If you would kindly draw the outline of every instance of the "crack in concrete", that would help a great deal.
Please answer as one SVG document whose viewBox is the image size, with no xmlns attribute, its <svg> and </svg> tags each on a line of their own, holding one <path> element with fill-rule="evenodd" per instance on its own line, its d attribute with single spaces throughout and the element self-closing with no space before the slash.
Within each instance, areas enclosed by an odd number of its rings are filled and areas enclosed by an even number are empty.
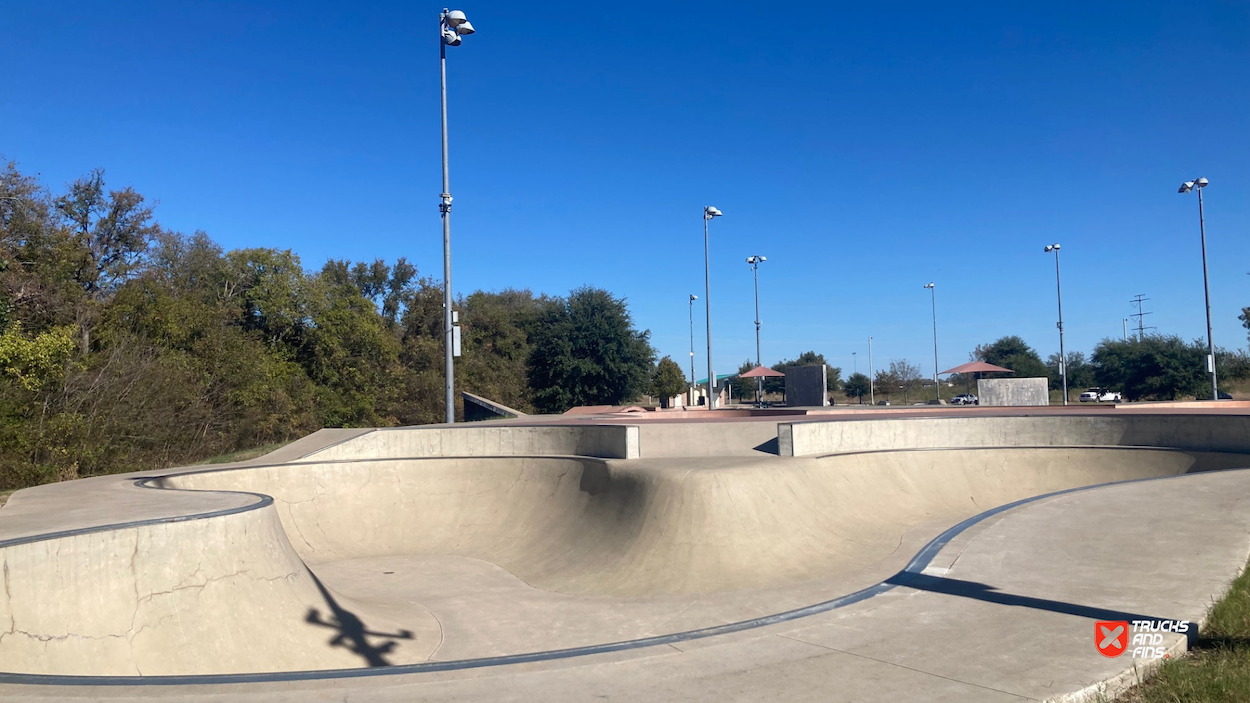
<svg viewBox="0 0 1250 703">
<path fill-rule="evenodd" d="M 11 591 L 9 565 L 6 558 L 2 563 L 3 581 L 4 591 L 9 620 L 9 625 L 5 632 L 12 632 L 16 626 L 13 610 Z"/>
</svg>

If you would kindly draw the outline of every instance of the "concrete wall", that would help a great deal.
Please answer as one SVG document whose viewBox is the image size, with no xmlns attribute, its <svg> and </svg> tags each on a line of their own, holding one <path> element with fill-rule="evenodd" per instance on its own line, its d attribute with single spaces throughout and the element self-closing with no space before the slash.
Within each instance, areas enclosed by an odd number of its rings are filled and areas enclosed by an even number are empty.
<svg viewBox="0 0 1250 703">
<path fill-rule="evenodd" d="M 511 456 L 556 455 L 607 458 L 635 458 L 639 456 L 638 427 L 625 425 L 545 426 L 521 426 L 511 425 L 461 426 L 429 426 L 379 429 L 308 454 L 299 461 L 374 458 L 405 458 L 451 456 Z"/>
<path fill-rule="evenodd" d="M 828 402 L 827 389 L 827 369 L 824 364 L 811 366 L 791 367 L 786 370 L 785 377 L 786 406 L 795 407 L 826 406 Z"/>
<path fill-rule="evenodd" d="M 1049 406 L 1048 378 L 1003 378 L 1001 379 L 981 379 L 977 381 L 979 406 Z"/>
<path fill-rule="evenodd" d="M 338 608 L 351 610 L 372 630 L 395 632 L 390 622 L 370 616 L 356 604 L 325 589 L 312 576 L 291 546 L 271 503 L 216 517 L 103 530 L 0 546 L 5 588 L 0 589 L 0 668 L 7 672 L 121 676 L 274 671 L 361 666 L 361 659 L 347 648 L 325 646 L 337 630 L 307 621 L 313 611 L 324 621 L 333 621 Z M 396 643 L 391 661 L 420 661 L 436 650 L 440 640 L 438 622 L 431 621 Z M 169 495 L 132 486 L 132 490 Z"/>
<path fill-rule="evenodd" d="M 638 428 L 640 435 L 640 456 L 645 458 L 668 457 L 726 456 L 758 455 L 762 453 L 777 454 L 777 423 L 768 421 L 732 422 L 667 422 L 641 423 Z"/>
<path fill-rule="evenodd" d="M 782 423 L 778 426 L 779 452 L 784 456 L 796 456 L 916 448 L 1091 446 L 1133 446 L 1240 452 L 1250 452 L 1250 416 L 1226 415 L 1141 415 L 1127 413 L 1112 415 L 1066 415 L 1007 417 L 967 416 L 817 421 Z"/>
</svg>

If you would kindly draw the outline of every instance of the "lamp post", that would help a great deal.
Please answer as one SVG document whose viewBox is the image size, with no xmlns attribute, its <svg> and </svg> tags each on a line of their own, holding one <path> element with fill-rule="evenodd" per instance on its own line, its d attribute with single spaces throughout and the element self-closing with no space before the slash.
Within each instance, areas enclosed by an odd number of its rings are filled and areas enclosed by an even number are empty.
<svg viewBox="0 0 1250 703">
<path fill-rule="evenodd" d="M 1058 311 L 1059 319 L 1057 325 L 1059 331 L 1060 351 L 1059 369 L 1062 381 L 1063 405 L 1068 405 L 1068 388 L 1066 374 L 1066 359 L 1064 341 L 1064 331 L 1062 313 L 1062 303 L 1059 256 L 1060 244 L 1056 243 L 1044 247 L 1044 253 L 1054 252 L 1055 256 Z"/>
<path fill-rule="evenodd" d="M 1123 319 L 1123 338 L 1126 343 L 1128 340 L 1127 329 L 1127 325 L 1128 319 L 1127 317 Z"/>
<path fill-rule="evenodd" d="M 690 405 L 694 406 L 694 387 L 696 382 L 695 367 L 694 335 L 693 330 L 693 304 L 698 299 L 698 295 L 690 294 L 689 299 L 690 337 L 690 349 L 689 354 L 691 375 L 690 380 L 691 384 L 689 393 Z"/>
<path fill-rule="evenodd" d="M 937 339 L 936 316 L 935 291 L 935 283 L 931 282 L 923 287 L 931 291 L 931 302 L 933 322 L 934 358 L 934 375 L 936 399 L 940 402 L 940 385 L 938 375 L 938 352 Z"/>
<path fill-rule="evenodd" d="M 1219 400 L 1215 360 L 1215 354 L 1212 334 L 1211 309 L 1208 276 L 1208 270 L 1205 237 L 1205 228 L 1202 191 L 1208 184 L 1208 179 L 1204 178 L 1197 179 L 1183 183 L 1177 192 L 1184 194 L 1196 189 L 1198 190 L 1198 198 L 1203 270 L 1204 290 L 1206 309 L 1208 352 L 1207 365 L 1211 380 L 1212 394 L 1212 400 Z"/>
<path fill-rule="evenodd" d="M 753 255 L 746 258 L 746 262 L 751 266 L 754 276 L 755 308 L 755 323 L 757 354 L 757 367 L 762 365 L 761 358 L 760 332 L 761 326 L 759 307 L 758 265 L 767 260 L 765 256 L 759 255 Z M 763 380 L 760 376 L 757 380 L 757 404 L 762 403 L 762 388 Z"/>
<path fill-rule="evenodd" d="M 472 34 L 475 30 L 462 11 L 445 9 L 439 14 L 440 30 L 440 76 L 442 131 L 442 178 L 443 188 L 439 198 L 443 229 L 444 275 L 444 301 L 445 383 L 446 422 L 450 424 L 455 422 L 454 381 L 454 331 L 452 304 L 450 215 L 452 204 L 449 181 L 446 72 L 446 46 L 459 46 L 462 36 Z"/>
<path fill-rule="evenodd" d="M 868 340 L 869 364 L 870 394 L 870 405 L 875 406 L 875 383 L 872 356 L 872 345 L 873 337 L 869 335 Z"/>
<path fill-rule="evenodd" d="M 708 363 L 707 368 L 709 376 L 708 383 L 709 390 L 708 399 L 709 409 L 715 409 L 715 395 L 716 379 L 713 368 L 712 357 L 712 340 L 710 306 L 710 264 L 708 222 L 712 219 L 723 215 L 723 213 L 713 206 L 706 206 L 703 213 L 705 244 L 705 308 L 707 332 L 707 347 Z"/>
</svg>

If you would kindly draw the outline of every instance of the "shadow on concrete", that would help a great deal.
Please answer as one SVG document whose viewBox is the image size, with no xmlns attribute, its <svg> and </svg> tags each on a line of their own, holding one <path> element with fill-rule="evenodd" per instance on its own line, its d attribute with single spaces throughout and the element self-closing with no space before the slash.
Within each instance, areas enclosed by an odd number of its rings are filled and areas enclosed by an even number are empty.
<svg viewBox="0 0 1250 703">
<path fill-rule="evenodd" d="M 753 448 L 756 451 L 773 455 L 779 455 L 779 441 L 777 437 L 775 437 Z"/>
<path fill-rule="evenodd" d="M 1101 621 L 1149 621 L 1153 623 L 1178 620 L 1174 618 L 1161 618 L 1148 615 L 1001 592 L 991 586 L 981 583 L 908 572 L 900 572 L 885 582 L 890 584 L 924 591 L 974 599 L 1008 606 L 1029 608 L 1070 615 Z M 1192 649 L 1200 640 L 1196 622 L 1191 622 L 1186 637 L 1188 647 Z"/>
<path fill-rule="evenodd" d="M 330 639 L 328 643 L 331 647 L 345 647 L 365 660 L 369 667 L 381 667 L 392 665 L 385 657 L 392 652 L 397 645 L 396 639 L 412 640 L 414 636 L 412 632 L 405 629 L 395 633 L 381 633 L 367 630 L 363 622 L 353 613 L 341 607 L 316 576 L 310 573 L 330 611 L 330 619 L 324 619 L 318 609 L 310 607 L 305 619 L 308 623 L 336 630 L 337 634 Z M 389 638 L 379 646 L 369 644 L 367 637 Z"/>
</svg>

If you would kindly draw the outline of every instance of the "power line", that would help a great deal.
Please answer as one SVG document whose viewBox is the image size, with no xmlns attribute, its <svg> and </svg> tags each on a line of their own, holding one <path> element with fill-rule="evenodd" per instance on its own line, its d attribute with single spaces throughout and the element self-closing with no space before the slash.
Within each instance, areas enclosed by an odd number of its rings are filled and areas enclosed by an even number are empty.
<svg viewBox="0 0 1250 703">
<path fill-rule="evenodd" d="M 1158 327 L 1150 326 L 1144 326 L 1144 316 L 1153 313 L 1144 310 L 1144 302 L 1151 299 L 1144 296 L 1144 294 L 1139 294 L 1129 301 L 1138 311 L 1129 316 L 1137 318 L 1137 341 L 1142 341 L 1145 330 L 1154 330 Z"/>
</svg>

